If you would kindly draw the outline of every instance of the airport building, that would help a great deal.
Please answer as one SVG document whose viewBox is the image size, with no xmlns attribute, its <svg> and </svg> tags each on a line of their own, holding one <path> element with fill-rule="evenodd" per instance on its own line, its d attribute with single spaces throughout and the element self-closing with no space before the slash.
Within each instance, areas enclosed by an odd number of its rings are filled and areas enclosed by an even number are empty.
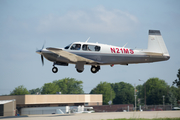
<svg viewBox="0 0 180 120">
<path fill-rule="evenodd" d="M 4 96 L 0 96 L 0 101 L 3 100 L 10 100 L 15 99 L 16 101 L 16 107 L 18 110 L 18 112 L 21 108 L 34 107 L 50 107 L 67 106 L 80 106 L 78 105 L 91 106 L 102 105 L 103 99 L 103 98 L 102 94 L 41 94 L 43 95 L 39 94 L 41 95 L 16 95 Z"/>
<path fill-rule="evenodd" d="M 14 99 L 12 100 L 0 100 L 0 116 L 15 116 L 16 104 L 16 100 Z"/>
</svg>

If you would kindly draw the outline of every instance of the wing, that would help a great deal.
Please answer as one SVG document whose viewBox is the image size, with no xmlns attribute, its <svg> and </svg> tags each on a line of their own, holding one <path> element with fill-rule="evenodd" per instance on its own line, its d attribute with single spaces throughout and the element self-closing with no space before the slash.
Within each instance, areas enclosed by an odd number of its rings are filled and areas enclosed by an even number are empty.
<svg viewBox="0 0 180 120">
<path fill-rule="evenodd" d="M 71 61 L 72 62 L 77 62 L 81 61 L 91 63 L 98 63 L 98 62 L 85 58 L 72 53 L 65 51 L 61 49 L 55 48 L 45 48 L 48 50 L 54 53 L 67 59 Z"/>
</svg>

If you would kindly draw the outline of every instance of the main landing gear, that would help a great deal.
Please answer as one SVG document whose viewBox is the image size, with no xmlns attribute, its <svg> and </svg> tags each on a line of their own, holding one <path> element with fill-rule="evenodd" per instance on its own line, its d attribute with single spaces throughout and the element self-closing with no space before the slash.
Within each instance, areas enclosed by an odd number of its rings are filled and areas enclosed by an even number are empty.
<svg viewBox="0 0 180 120">
<path fill-rule="evenodd" d="M 100 66 L 98 66 L 92 65 L 91 67 L 91 71 L 92 73 L 96 73 L 100 70 Z M 57 73 L 58 72 L 58 68 L 57 67 L 56 68 L 54 64 L 52 70 L 53 73 Z M 82 73 L 84 71 L 82 70 L 77 69 L 76 68 L 77 72 Z"/>
<path fill-rule="evenodd" d="M 92 73 L 95 73 L 99 71 L 100 70 L 100 66 L 96 66 L 92 65 L 91 70 Z"/>
</svg>

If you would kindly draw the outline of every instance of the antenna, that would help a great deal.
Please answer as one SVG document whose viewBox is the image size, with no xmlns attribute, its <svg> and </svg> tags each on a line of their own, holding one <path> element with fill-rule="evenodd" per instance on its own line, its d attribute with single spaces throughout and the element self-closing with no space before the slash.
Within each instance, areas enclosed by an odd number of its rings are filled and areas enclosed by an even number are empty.
<svg viewBox="0 0 180 120">
<path fill-rule="evenodd" d="M 121 48 L 123 48 L 129 43 L 127 43 Z"/>
<path fill-rule="evenodd" d="M 90 36 L 85 42 L 87 43 L 90 38 Z"/>
</svg>

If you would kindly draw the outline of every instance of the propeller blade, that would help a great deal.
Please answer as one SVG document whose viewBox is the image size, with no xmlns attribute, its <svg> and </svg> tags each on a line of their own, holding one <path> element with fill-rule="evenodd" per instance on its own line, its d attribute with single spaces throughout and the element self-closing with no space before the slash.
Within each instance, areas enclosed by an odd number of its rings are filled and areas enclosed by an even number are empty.
<svg viewBox="0 0 180 120">
<path fill-rule="evenodd" d="M 43 49 L 46 43 L 46 41 L 44 41 L 44 43 L 42 47 L 42 49 Z"/>
<path fill-rule="evenodd" d="M 43 66 L 44 64 L 44 59 L 42 53 L 43 55 L 42 51 L 44 48 L 46 42 L 45 41 L 42 47 L 42 49 L 38 50 L 36 50 L 36 54 L 37 53 L 41 55 L 41 60 Z"/>
<path fill-rule="evenodd" d="M 44 61 L 43 56 L 42 54 L 41 57 L 42 65 L 44 65 Z"/>
</svg>

